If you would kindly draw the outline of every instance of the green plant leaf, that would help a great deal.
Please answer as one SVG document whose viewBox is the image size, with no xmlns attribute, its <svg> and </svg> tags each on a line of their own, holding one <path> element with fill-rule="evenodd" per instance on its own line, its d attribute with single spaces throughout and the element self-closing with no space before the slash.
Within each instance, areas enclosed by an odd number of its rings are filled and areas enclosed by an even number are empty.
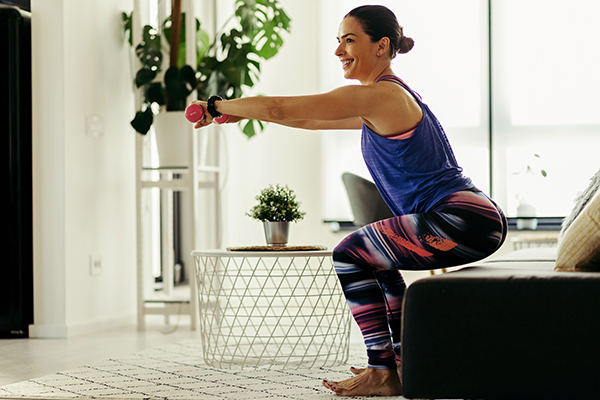
<svg viewBox="0 0 600 400">
<path fill-rule="evenodd" d="M 161 38 L 157 30 L 153 27 L 149 25 L 145 25 L 143 29 L 142 36 L 142 41 L 146 47 L 150 48 L 159 52 L 161 52 Z"/>
<path fill-rule="evenodd" d="M 274 56 L 283 44 L 283 40 L 280 33 L 286 30 L 289 31 L 290 20 L 286 13 L 280 8 L 277 0 L 236 0 L 235 5 L 235 16 L 239 24 L 218 35 L 218 41 L 221 51 L 219 55 L 223 61 L 217 60 L 216 56 L 210 57 L 204 57 L 198 68 L 200 76 L 199 83 L 199 97 L 204 98 L 215 93 L 228 98 L 242 97 L 244 87 L 253 87 L 260 77 L 260 59 L 265 60 Z M 246 135 L 252 135 L 252 129 L 256 130 L 254 124 L 245 123 Z"/>
<path fill-rule="evenodd" d="M 210 46 L 210 38 L 207 32 L 202 29 L 198 29 L 196 38 L 197 44 L 197 65 L 200 65 L 208 50 Z"/>
<path fill-rule="evenodd" d="M 140 69 L 136 74 L 135 81 L 136 87 L 140 87 L 151 82 L 156 76 L 156 72 L 148 69 Z"/>
<path fill-rule="evenodd" d="M 235 15 L 238 19 L 243 35 L 249 37 L 251 41 L 256 34 L 260 29 L 261 21 L 265 21 L 266 15 L 264 10 L 260 8 L 258 2 L 254 0 L 238 0 L 236 3 Z"/>
<path fill-rule="evenodd" d="M 257 39 L 255 43 L 255 47 L 257 48 L 257 54 L 261 57 L 267 60 L 271 58 L 276 55 L 280 48 L 283 44 L 283 39 L 278 33 L 276 29 L 277 25 L 276 21 L 267 21 L 264 25 L 259 35 L 257 35 Z"/>
<path fill-rule="evenodd" d="M 166 105 L 166 94 L 165 90 L 160 82 L 154 82 L 149 84 L 145 93 L 147 103 L 156 103 L 161 106 Z"/>
<path fill-rule="evenodd" d="M 167 95 L 167 107 L 169 111 L 178 110 L 184 110 L 186 105 L 186 99 L 196 87 L 197 84 L 194 70 L 189 66 L 185 65 L 181 69 L 175 66 L 171 67 L 166 71 L 164 79 Z"/>
<path fill-rule="evenodd" d="M 138 111 L 135 116 L 133 120 L 131 121 L 131 125 L 135 130 L 141 134 L 146 135 L 150 128 L 153 122 L 153 115 L 150 107 L 146 107 L 145 111 Z"/>
<path fill-rule="evenodd" d="M 130 46 L 133 46 L 132 27 L 132 23 L 133 11 L 128 15 L 127 13 L 123 12 L 122 13 L 122 20 L 124 32 L 125 36 L 128 37 L 128 41 Z"/>
<path fill-rule="evenodd" d="M 136 53 L 142 64 L 143 68 L 149 70 L 156 71 L 160 70 L 162 63 L 162 52 L 151 47 L 146 45 L 145 43 L 140 43 L 136 48 Z"/>
<path fill-rule="evenodd" d="M 167 95 L 175 99 L 181 99 L 187 97 L 190 93 L 194 89 L 187 86 L 187 83 L 183 76 L 181 69 L 175 66 L 168 68 L 165 74 L 164 79 Z"/>
<path fill-rule="evenodd" d="M 257 134 L 257 130 L 261 132 L 263 131 L 265 126 L 263 122 L 258 120 L 246 120 L 239 123 L 243 125 L 242 132 L 248 137 L 246 138 L 251 138 Z"/>
<path fill-rule="evenodd" d="M 199 94 L 199 98 L 207 99 L 211 94 L 216 94 L 224 98 L 231 98 L 232 96 L 228 95 L 229 90 L 232 86 L 221 70 L 220 63 L 214 59 L 215 65 L 213 62 L 211 67 L 205 66 L 207 69 L 214 68 L 210 74 L 206 75 L 208 78 L 200 82 L 198 88 Z"/>
<path fill-rule="evenodd" d="M 256 135 L 256 132 L 254 128 L 253 120 L 247 120 L 249 121 L 245 121 L 245 123 L 242 123 L 243 127 L 242 131 L 246 136 L 247 138 L 251 138 Z"/>
</svg>

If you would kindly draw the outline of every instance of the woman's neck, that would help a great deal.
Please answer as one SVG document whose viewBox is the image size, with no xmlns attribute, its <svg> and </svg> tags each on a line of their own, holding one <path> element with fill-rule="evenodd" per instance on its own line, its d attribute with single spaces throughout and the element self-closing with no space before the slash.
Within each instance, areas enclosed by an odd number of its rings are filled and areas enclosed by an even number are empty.
<svg viewBox="0 0 600 400">
<path fill-rule="evenodd" d="M 390 66 L 389 65 L 379 70 L 375 70 L 376 72 L 370 75 L 369 78 L 364 81 L 361 81 L 361 84 L 365 85 L 372 84 L 376 83 L 381 77 L 388 75 L 394 75 L 394 73 Z"/>
</svg>

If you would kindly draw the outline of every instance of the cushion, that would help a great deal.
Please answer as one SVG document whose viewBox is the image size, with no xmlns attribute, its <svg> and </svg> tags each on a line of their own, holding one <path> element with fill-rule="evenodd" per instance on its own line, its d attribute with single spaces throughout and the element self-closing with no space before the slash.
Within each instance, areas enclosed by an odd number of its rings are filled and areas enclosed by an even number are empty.
<svg viewBox="0 0 600 400">
<path fill-rule="evenodd" d="M 559 242 L 561 241 L 569 227 L 596 193 L 596 192 L 600 191 L 600 171 L 599 169 L 591 179 L 590 177 L 590 182 L 587 188 L 576 198 L 574 206 L 570 213 L 565 219 L 562 224 L 561 231 L 559 235 Z"/>
<path fill-rule="evenodd" d="M 556 271 L 593 271 L 600 272 L 600 191 L 596 191 L 594 195 L 566 230 L 559 244 L 557 252 Z"/>
</svg>

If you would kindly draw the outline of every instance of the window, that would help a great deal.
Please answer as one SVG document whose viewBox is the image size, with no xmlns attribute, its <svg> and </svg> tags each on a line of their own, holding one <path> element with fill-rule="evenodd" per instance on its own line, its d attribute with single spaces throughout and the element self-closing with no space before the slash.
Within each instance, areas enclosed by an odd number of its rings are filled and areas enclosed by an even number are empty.
<svg viewBox="0 0 600 400">
<path fill-rule="evenodd" d="M 577 195 L 587 187 L 590 178 L 600 167 L 600 75 L 600 2 L 589 0 L 503 0 L 492 2 L 491 13 L 492 39 L 493 149 L 493 192 L 508 214 L 514 216 L 520 202 L 528 202 L 536 208 L 538 216 L 564 216 L 569 213 Z M 547 172 L 546 178 L 539 172 L 543 169 Z"/>
</svg>

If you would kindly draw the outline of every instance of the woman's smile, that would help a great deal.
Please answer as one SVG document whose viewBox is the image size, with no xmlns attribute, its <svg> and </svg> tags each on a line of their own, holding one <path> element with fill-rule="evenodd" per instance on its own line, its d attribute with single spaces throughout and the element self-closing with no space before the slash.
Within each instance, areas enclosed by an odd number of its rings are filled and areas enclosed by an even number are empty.
<svg viewBox="0 0 600 400">
<path fill-rule="evenodd" d="M 345 69 L 349 68 L 352 63 L 355 60 L 351 59 L 343 59 L 341 60 L 342 64 L 342 68 Z"/>
</svg>

